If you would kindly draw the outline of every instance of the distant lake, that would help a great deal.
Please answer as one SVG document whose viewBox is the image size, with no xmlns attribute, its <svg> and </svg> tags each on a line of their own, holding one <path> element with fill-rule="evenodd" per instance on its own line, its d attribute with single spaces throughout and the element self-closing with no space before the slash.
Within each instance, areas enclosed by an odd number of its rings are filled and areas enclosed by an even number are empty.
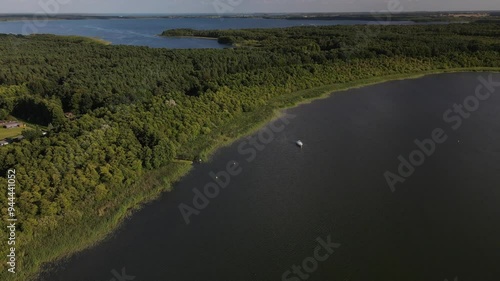
<svg viewBox="0 0 500 281">
<path fill-rule="evenodd" d="M 350 25 L 371 23 L 368 21 L 346 20 L 335 21 L 321 20 L 294 20 L 249 18 L 229 18 L 225 19 L 209 18 L 181 18 L 167 19 L 153 18 L 151 19 L 106 19 L 74 20 L 54 20 L 43 22 L 35 22 L 36 30 L 25 27 L 26 23 L 22 21 L 0 22 L 0 33 L 26 34 L 31 33 L 41 33 L 63 35 L 75 35 L 100 38 L 113 44 L 147 46 L 157 48 L 223 48 L 228 46 L 220 44 L 215 40 L 188 38 L 164 38 L 157 35 L 168 29 L 186 28 L 199 29 L 231 29 L 254 28 L 275 28 L 297 26 L 332 25 Z M 409 24 L 413 22 L 384 22 L 384 24 Z M 33 21 L 26 21 L 32 24 Z"/>
<path fill-rule="evenodd" d="M 481 76 L 487 78 L 488 73 L 458 73 L 427 76 L 419 79 L 396 81 L 336 93 L 326 98 L 285 111 L 297 116 L 262 149 L 256 152 L 255 159 L 248 163 L 248 154 L 241 154 L 238 148 L 247 138 L 240 139 L 230 146 L 219 150 L 208 163 L 198 164 L 170 193 L 166 193 L 131 216 L 112 237 L 92 248 L 84 251 L 57 265 L 40 279 L 46 281 L 109 281 L 124 271 L 138 281 L 166 280 L 171 281 L 253 281 L 282 280 L 283 273 L 313 256 L 319 238 L 341 244 L 329 258 L 317 264 L 307 281 L 454 281 L 495 281 L 500 279 L 500 126 L 500 87 L 454 130 L 443 119 L 444 112 L 474 95 Z M 398 183 L 393 194 L 383 176 L 387 170 L 397 174 L 399 154 L 407 158 L 416 147 L 414 140 L 428 139 L 435 128 L 442 128 L 449 139 L 437 145 L 433 154 L 424 161 L 404 183 Z M 194 188 L 201 189 L 213 180 L 209 174 L 223 170 L 233 161 L 240 163 L 242 173 L 231 178 L 229 185 L 186 225 L 179 211 L 179 204 L 193 205 Z M 301 150 L 294 144 L 299 139 L 305 143 Z M 493 74 L 493 81 L 500 81 L 500 74 Z"/>
</svg>

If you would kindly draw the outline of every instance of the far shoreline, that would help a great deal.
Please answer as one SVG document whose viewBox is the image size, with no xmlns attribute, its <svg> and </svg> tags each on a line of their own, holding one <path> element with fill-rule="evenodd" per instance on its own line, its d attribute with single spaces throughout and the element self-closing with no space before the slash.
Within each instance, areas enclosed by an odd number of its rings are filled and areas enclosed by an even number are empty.
<svg viewBox="0 0 500 281">
<path fill-rule="evenodd" d="M 209 37 L 195 36 L 162 36 L 161 34 L 156 36 L 166 38 L 176 38 L 191 39 L 189 38 L 196 39 L 213 40 L 218 40 L 218 38 Z"/>
<path fill-rule="evenodd" d="M 397 15 L 388 11 L 381 10 L 373 13 L 353 12 L 300 12 L 278 13 L 269 12 L 267 13 L 256 12 L 242 13 L 195 13 L 191 14 L 187 13 L 158 14 L 152 13 L 125 13 L 119 14 L 107 13 L 89 13 L 85 14 L 73 13 L 55 13 L 53 14 L 42 11 L 38 13 L 0 13 L 0 22 L 20 21 L 51 20 L 112 20 L 159 19 L 244 19 L 295 20 L 300 21 L 304 20 L 323 21 L 360 21 L 373 22 L 384 21 L 384 17 L 387 21 L 421 23 L 440 22 L 457 22 L 465 20 L 468 22 L 473 22 L 477 20 L 498 20 L 500 13 L 494 10 L 470 11 L 417 11 L 397 13 Z"/>
</svg>

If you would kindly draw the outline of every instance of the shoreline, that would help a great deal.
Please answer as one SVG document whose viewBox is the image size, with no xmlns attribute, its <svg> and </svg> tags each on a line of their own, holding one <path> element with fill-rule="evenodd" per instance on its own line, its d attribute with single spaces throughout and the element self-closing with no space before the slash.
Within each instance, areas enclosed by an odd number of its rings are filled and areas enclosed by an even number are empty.
<svg viewBox="0 0 500 281">
<path fill-rule="evenodd" d="M 60 37 L 73 40 L 81 40 L 81 42 L 89 43 L 93 43 L 108 46 L 113 44 L 113 43 L 109 41 L 107 41 L 101 38 L 97 37 L 84 36 L 74 35 L 55 35 L 51 34 L 51 35 Z M 24 36 L 34 36 L 43 35 L 41 34 L 31 34 L 27 35 Z M 3 34 L 4 33 L 0 33 L 1 34 Z"/>
<path fill-rule="evenodd" d="M 126 219 L 133 215 L 138 210 L 142 208 L 148 203 L 156 200 L 166 192 L 171 191 L 180 180 L 190 172 L 193 166 L 191 161 L 173 161 L 173 162 L 159 169 L 146 172 L 136 184 L 140 186 L 147 186 L 146 191 L 138 195 L 131 196 L 125 192 L 115 199 L 124 199 L 120 203 L 120 208 L 91 227 L 91 231 L 87 230 L 82 231 L 77 234 L 65 234 L 69 240 L 61 239 L 54 241 L 38 241 L 33 244 L 42 244 L 55 247 L 45 256 L 47 260 L 43 262 L 32 261 L 31 272 L 24 272 L 22 277 L 26 277 L 30 280 L 34 279 L 45 270 L 56 269 L 60 267 L 61 263 L 82 251 L 91 248 L 108 239 L 112 238 L 113 234 L 122 226 Z M 267 106 L 248 114 L 243 114 L 234 119 L 230 123 L 237 125 L 244 121 L 248 125 L 242 128 L 228 126 L 225 131 L 219 132 L 217 140 L 202 149 L 201 155 L 204 160 L 210 162 L 212 157 L 219 149 L 230 145 L 242 138 L 254 133 L 271 121 L 282 116 L 287 109 L 294 108 L 317 100 L 326 98 L 335 93 L 398 80 L 415 79 L 430 75 L 450 73 L 475 72 L 500 72 L 500 67 L 475 67 L 471 68 L 460 68 L 438 69 L 402 74 L 397 74 L 374 77 L 338 84 L 331 84 L 295 92 L 270 100 Z M 73 241 L 78 240 L 78 244 L 54 243 L 56 242 Z M 44 256 L 39 256 L 32 259 L 40 261 Z"/>
<path fill-rule="evenodd" d="M 104 39 L 97 37 L 88 37 L 88 38 L 97 43 L 108 46 L 108 45 L 112 45 L 112 42 L 104 40 Z"/>
<path fill-rule="evenodd" d="M 286 110 L 294 108 L 311 103 L 317 100 L 325 99 L 336 93 L 384 83 L 394 81 L 416 79 L 431 75 L 436 75 L 450 73 L 485 72 L 494 73 L 500 73 L 500 67 L 474 67 L 470 68 L 454 68 L 438 70 L 438 69 L 415 73 L 388 75 L 384 76 L 376 77 L 338 84 L 332 84 L 310 89 L 295 92 L 281 98 L 295 96 L 296 101 L 293 101 L 291 105 L 286 106 L 273 109 L 271 114 L 267 118 L 252 124 L 242 132 L 235 137 L 224 141 L 215 146 L 212 146 L 205 151 L 205 162 L 211 162 L 211 157 L 219 149 L 229 146 L 241 138 L 254 134 L 268 123 L 277 119 L 282 116 Z M 238 119 L 231 122 L 237 123 Z"/>
<path fill-rule="evenodd" d="M 190 39 L 188 38 L 196 39 L 213 40 L 218 40 L 218 38 L 209 37 L 195 36 L 162 36 L 161 34 L 157 36 L 159 37 L 166 38 L 179 38 Z"/>
</svg>

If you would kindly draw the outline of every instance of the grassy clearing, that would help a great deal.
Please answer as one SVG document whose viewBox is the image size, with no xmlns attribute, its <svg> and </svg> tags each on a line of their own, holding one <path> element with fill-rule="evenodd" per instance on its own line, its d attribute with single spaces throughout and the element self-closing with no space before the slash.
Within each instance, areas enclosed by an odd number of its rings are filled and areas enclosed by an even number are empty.
<svg viewBox="0 0 500 281">
<path fill-rule="evenodd" d="M 26 128 L 18 128 L 6 129 L 2 127 L 1 129 L 0 127 L 0 140 L 2 140 L 6 138 L 10 138 L 15 137 L 22 134 L 22 131 Z"/>
</svg>

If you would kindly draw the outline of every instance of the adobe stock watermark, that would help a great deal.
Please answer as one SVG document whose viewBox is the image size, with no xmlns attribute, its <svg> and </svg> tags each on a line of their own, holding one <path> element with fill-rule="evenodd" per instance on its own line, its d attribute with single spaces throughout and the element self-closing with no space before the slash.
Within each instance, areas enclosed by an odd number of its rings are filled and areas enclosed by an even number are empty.
<svg viewBox="0 0 500 281">
<path fill-rule="evenodd" d="M 126 271 L 125 267 L 123 267 L 120 272 L 114 269 L 110 273 L 114 276 L 108 281 L 130 281 L 135 280 L 136 277 L 127 274 Z"/>
<path fill-rule="evenodd" d="M 62 6 L 69 4 L 72 0 L 38 0 L 38 7 L 41 9 L 34 13 L 34 14 L 31 20 L 23 19 L 24 24 L 22 28 L 22 34 L 38 33 L 39 29 L 47 25 L 50 15 L 54 15 L 59 13 Z"/>
<path fill-rule="evenodd" d="M 245 0 L 211 0 L 210 2 L 218 16 L 223 16 L 224 14 L 233 13 L 235 12 L 236 8 L 240 6 L 244 1 Z"/>
<path fill-rule="evenodd" d="M 229 186 L 232 178 L 242 173 L 243 169 L 236 160 L 227 162 L 225 169 L 217 172 L 211 171 L 208 175 L 211 180 L 202 189 L 192 188 L 193 196 L 191 204 L 181 203 L 178 207 L 182 217 L 187 225 L 191 222 L 190 216 L 200 214 L 201 210 L 207 208 L 211 201 L 218 197 L 221 191 Z M 242 156 L 247 163 L 253 162 L 257 157 L 258 153 L 264 150 L 267 145 L 274 141 L 276 134 L 284 130 L 286 125 L 290 124 L 290 120 L 295 118 L 295 115 L 285 113 L 278 118 L 272 121 L 254 135 L 248 137 L 241 141 L 237 147 L 239 156 Z"/>
<path fill-rule="evenodd" d="M 17 201 L 16 188 L 18 189 L 15 169 L 9 169 L 7 172 L 7 176 L 6 191 L 7 195 L 6 199 L 7 221 L 7 242 L 8 248 L 7 263 L 8 267 L 7 271 L 13 274 L 17 273 L 16 272 L 16 251 L 18 252 L 16 248 L 17 231 L 18 227 L 17 220 L 17 214 L 18 208 L 16 207 Z"/>
<path fill-rule="evenodd" d="M 307 257 L 298 265 L 292 265 L 290 269 L 284 272 L 281 277 L 281 281 L 296 281 L 305 280 L 309 279 L 311 275 L 318 269 L 319 263 L 325 261 L 334 253 L 334 249 L 338 249 L 342 244 L 331 242 L 331 235 L 328 235 L 325 242 L 321 237 L 315 238 L 318 244 L 313 251 L 311 256 Z"/>
<path fill-rule="evenodd" d="M 431 157 L 436 151 L 438 145 L 445 143 L 448 138 L 446 131 L 441 128 L 436 128 L 431 132 L 431 136 L 422 140 L 416 139 L 414 141 L 416 148 L 405 157 L 401 155 L 398 156 L 399 163 L 396 174 L 387 170 L 383 175 L 391 191 L 396 192 L 396 183 L 403 183 L 415 172 L 416 168 L 424 164 L 426 158 Z M 500 85 L 500 81 L 494 81 L 492 73 L 486 78 L 478 76 L 479 83 L 475 89 L 475 93 L 466 97 L 460 104 L 455 104 L 444 112 L 442 116 L 445 123 L 450 125 L 451 130 L 456 131 L 461 127 L 465 119 L 470 118 L 472 114 L 480 108 L 481 102 L 488 100 Z"/>
</svg>

